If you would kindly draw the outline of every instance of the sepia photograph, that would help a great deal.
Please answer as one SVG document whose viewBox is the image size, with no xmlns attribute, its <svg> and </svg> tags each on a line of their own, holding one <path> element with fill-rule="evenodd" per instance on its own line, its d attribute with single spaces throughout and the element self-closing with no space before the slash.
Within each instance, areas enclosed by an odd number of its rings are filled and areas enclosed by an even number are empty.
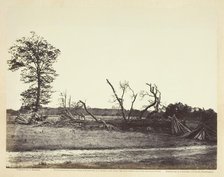
<svg viewBox="0 0 224 177">
<path fill-rule="evenodd" d="M 3 60 L 5 72 L 5 118 L 5 138 L 6 142 L 5 163 L 6 169 L 92 169 L 147 170 L 217 170 L 218 116 L 218 49 L 218 31 L 217 4 L 210 0 L 200 1 L 176 1 L 172 3 L 149 1 L 64 1 L 60 0 L 52 2 L 50 0 L 45 4 L 41 1 L 25 2 L 10 6 L 6 11 L 4 37 L 5 41 L 4 50 L 5 56 Z"/>
</svg>

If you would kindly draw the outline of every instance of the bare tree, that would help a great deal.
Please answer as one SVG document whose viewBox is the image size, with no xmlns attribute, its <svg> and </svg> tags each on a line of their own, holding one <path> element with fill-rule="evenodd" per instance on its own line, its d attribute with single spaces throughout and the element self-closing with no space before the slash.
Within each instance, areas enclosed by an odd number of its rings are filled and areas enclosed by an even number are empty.
<svg viewBox="0 0 224 177">
<path fill-rule="evenodd" d="M 130 120 L 131 115 L 133 111 L 133 107 L 135 102 L 138 95 L 138 93 L 137 95 L 129 85 L 129 88 L 132 93 L 131 97 L 132 99 L 131 105 L 128 116 L 128 120 Z"/>
<path fill-rule="evenodd" d="M 79 100 L 79 104 L 80 102 L 83 106 L 83 107 L 87 114 L 89 114 L 96 122 L 100 122 L 99 121 L 87 108 L 86 103 L 81 100 Z"/>
<path fill-rule="evenodd" d="M 67 97 L 67 93 L 65 92 L 66 93 L 61 93 L 61 99 L 60 97 L 61 103 L 62 108 L 63 106 L 63 115 L 67 117 L 73 121 L 74 121 L 78 123 L 82 123 L 86 122 L 85 120 L 85 116 L 80 110 L 84 109 L 87 114 L 91 116 L 92 119 L 98 123 L 103 124 L 104 127 L 108 130 L 118 130 L 118 128 L 117 128 L 112 125 L 108 124 L 103 120 L 99 118 L 97 118 L 94 114 L 89 111 L 87 107 L 85 102 L 81 100 L 80 100 L 77 102 L 72 102 L 71 96 Z M 81 120 L 77 118 L 77 116 L 80 117 L 84 118 L 84 120 Z M 75 114 L 75 115 L 72 113 L 73 111 Z"/>
<path fill-rule="evenodd" d="M 152 112 L 157 112 L 159 111 L 159 107 L 161 102 L 161 93 L 158 89 L 158 88 L 154 83 L 154 85 L 146 83 L 146 84 L 149 88 L 149 91 L 142 91 L 140 95 L 140 96 L 142 99 L 146 97 L 148 97 L 148 100 L 149 104 L 140 112 L 139 119 L 143 119 L 142 118 L 144 115 L 148 110 L 149 109 L 153 107 L 154 107 L 154 111 Z"/>
<path fill-rule="evenodd" d="M 71 96 L 67 97 L 67 93 L 65 92 L 66 93 L 61 93 L 61 99 L 60 97 L 61 103 L 61 105 L 63 109 L 63 114 L 64 112 L 65 116 L 73 120 L 74 120 L 78 121 L 77 120 L 82 118 L 85 122 L 85 115 L 81 112 L 78 110 L 82 109 L 82 105 L 79 102 L 75 103 L 77 102 L 72 102 Z M 74 112 L 75 114 L 71 113 Z M 78 116 L 78 118 L 76 117 Z"/>
<path fill-rule="evenodd" d="M 119 97 L 115 89 L 111 83 L 107 78 L 106 80 L 107 82 L 111 88 L 113 92 L 113 95 L 115 98 L 114 102 L 117 101 L 119 105 L 121 110 L 122 116 L 125 121 L 130 120 L 132 112 L 133 112 L 133 107 L 136 100 L 138 94 L 136 94 L 130 86 L 128 82 L 127 81 L 121 82 L 119 84 L 121 91 L 121 96 Z M 129 89 L 131 92 L 131 97 L 132 101 L 131 102 L 131 106 L 128 112 L 128 115 L 126 115 L 126 111 L 124 107 L 124 98 L 125 94 Z"/>
<path fill-rule="evenodd" d="M 118 128 L 112 125 L 108 124 L 103 120 L 98 118 L 89 111 L 86 105 L 86 103 L 81 100 L 79 100 L 79 104 L 80 102 L 83 106 L 83 107 L 87 114 L 88 114 L 97 122 L 103 124 L 106 129 L 109 130 L 118 130 Z"/>
</svg>

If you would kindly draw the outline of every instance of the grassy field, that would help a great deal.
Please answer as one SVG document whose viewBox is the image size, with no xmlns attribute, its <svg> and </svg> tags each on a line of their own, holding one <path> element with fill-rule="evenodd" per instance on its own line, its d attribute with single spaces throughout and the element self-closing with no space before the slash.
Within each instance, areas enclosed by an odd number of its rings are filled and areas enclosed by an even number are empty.
<svg viewBox="0 0 224 177">
<path fill-rule="evenodd" d="M 102 129 L 95 129 L 88 125 L 84 128 L 76 128 L 69 124 L 65 126 L 57 123 L 57 119 L 53 118 L 53 124 L 42 126 L 14 124 L 12 120 L 7 123 L 7 145 L 8 163 L 7 167 L 12 168 L 98 168 L 150 169 L 216 169 L 216 142 L 211 142 L 199 141 L 191 139 L 186 139 L 179 137 L 170 135 L 170 134 L 158 129 L 160 127 L 154 127 L 155 131 L 140 131 L 142 127 L 130 130 L 109 131 Z M 116 125 L 120 120 L 112 120 L 111 117 L 105 117 Z M 198 122 L 189 122 L 191 128 L 196 126 Z"/>
<path fill-rule="evenodd" d="M 209 143 L 188 139 L 184 139 L 180 137 L 176 137 L 161 133 L 151 133 L 129 132 L 118 131 L 96 130 L 87 130 L 75 129 L 66 127 L 62 128 L 52 127 L 34 127 L 30 125 L 8 124 L 7 129 L 7 151 L 24 151 L 41 150 L 45 149 L 49 150 L 62 149 L 85 149 L 120 148 L 134 148 L 139 147 L 143 148 L 164 147 L 174 147 L 183 146 L 198 145 L 207 144 Z"/>
</svg>

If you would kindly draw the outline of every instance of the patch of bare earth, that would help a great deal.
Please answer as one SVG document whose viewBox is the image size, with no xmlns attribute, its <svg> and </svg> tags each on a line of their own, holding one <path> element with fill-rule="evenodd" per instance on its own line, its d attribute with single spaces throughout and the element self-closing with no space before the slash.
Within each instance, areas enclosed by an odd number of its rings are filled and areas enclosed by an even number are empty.
<svg viewBox="0 0 224 177">
<path fill-rule="evenodd" d="M 113 131 L 99 130 L 84 130 L 65 127 L 61 128 L 51 127 L 34 127 L 31 125 L 23 125 L 7 124 L 7 135 L 8 167 L 26 167 L 49 168 L 124 168 L 159 169 L 216 169 L 216 144 L 212 144 L 184 138 L 171 136 L 167 134 Z"/>
</svg>

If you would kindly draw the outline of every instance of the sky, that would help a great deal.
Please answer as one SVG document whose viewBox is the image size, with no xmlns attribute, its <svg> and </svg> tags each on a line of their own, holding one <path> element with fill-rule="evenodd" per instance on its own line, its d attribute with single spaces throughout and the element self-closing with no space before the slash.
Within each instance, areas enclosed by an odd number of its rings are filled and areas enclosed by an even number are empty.
<svg viewBox="0 0 224 177">
<path fill-rule="evenodd" d="M 115 105 L 111 101 L 112 91 L 106 81 L 108 79 L 112 82 L 116 89 L 119 90 L 118 83 L 125 80 L 129 81 L 132 88 L 137 92 L 147 89 L 146 83 L 153 83 L 157 85 L 162 94 L 162 103 L 166 105 L 170 103 L 181 102 L 196 107 L 213 108 L 217 111 L 217 22 L 215 5 L 210 1 L 205 0 L 203 4 L 196 1 L 188 1 L 188 3 L 174 3 L 168 4 L 163 1 L 159 4 L 151 3 L 154 1 L 136 1 L 106 1 L 109 3 L 103 3 L 103 1 L 73 1 L 73 3 L 67 4 L 63 1 L 59 1 L 55 4 L 29 3 L 12 7 L 8 10 L 6 18 L 6 49 L 13 45 L 14 41 L 24 36 L 30 36 L 30 31 L 34 31 L 39 35 L 43 36 L 46 40 L 61 51 L 58 61 L 54 66 L 59 75 L 53 83 L 53 88 L 55 92 L 52 96 L 52 102 L 47 106 L 54 107 L 59 106 L 59 98 L 60 92 L 67 92 L 76 102 L 80 99 L 85 100 L 90 107 L 106 108 L 110 108 Z M 6 103 L 7 108 L 19 109 L 21 105 L 20 93 L 29 86 L 20 81 L 20 72 L 12 72 L 6 70 L 6 88 L 7 92 Z M 145 102 L 138 98 L 135 108 L 141 108 Z M 125 105 L 129 106 L 130 99 L 127 95 Z M 11 57 L 8 53 L 5 61 Z"/>
</svg>

